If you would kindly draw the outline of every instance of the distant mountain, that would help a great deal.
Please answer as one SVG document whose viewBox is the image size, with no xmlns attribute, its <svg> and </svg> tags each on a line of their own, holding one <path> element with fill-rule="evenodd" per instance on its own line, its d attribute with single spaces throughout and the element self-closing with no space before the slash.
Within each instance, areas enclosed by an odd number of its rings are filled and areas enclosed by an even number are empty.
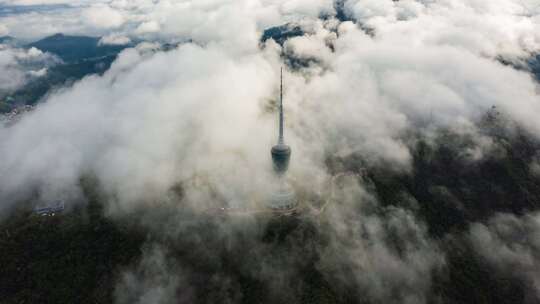
<svg viewBox="0 0 540 304">
<path fill-rule="evenodd" d="M 284 25 L 270 28 L 265 30 L 261 38 L 261 42 L 265 42 L 269 39 L 272 39 L 282 46 L 287 39 L 291 38 L 304 35 L 304 31 L 298 25 L 288 24 Z"/>
<path fill-rule="evenodd" d="M 0 39 L 0 43 L 3 44 L 11 44 L 15 43 L 16 39 L 14 37 L 8 36 L 1 36 Z"/>
<path fill-rule="evenodd" d="M 100 37 L 76 36 L 72 36 L 61 34 L 56 34 L 32 43 L 27 46 L 30 47 L 35 47 L 45 52 L 53 53 L 66 62 L 73 62 L 85 59 L 109 56 L 117 54 L 128 46 L 106 45 L 99 45 Z"/>
<path fill-rule="evenodd" d="M 143 41 L 138 40 L 126 45 L 99 45 L 100 37 L 78 36 L 73 36 L 61 34 L 56 34 L 29 44 L 17 46 L 23 48 L 28 48 L 35 47 L 44 52 L 52 53 L 62 59 L 62 62 L 46 67 L 36 67 L 36 69 L 47 68 L 46 74 L 41 77 L 36 77 L 28 81 L 25 85 L 14 92 L 6 93 L 0 92 L 0 113 L 8 113 L 19 107 L 27 105 L 33 105 L 38 102 L 45 96 L 56 89 L 70 85 L 79 80 L 89 75 L 96 74 L 101 75 L 106 72 L 122 50 L 133 46 Z M 159 50 L 165 52 L 175 49 L 179 44 L 163 44 Z M 14 38 L 6 36 L 7 37 L 0 37 L 0 42 L 13 40 L 16 44 L 19 41 Z"/>
<path fill-rule="evenodd" d="M 112 63 L 116 58 L 116 54 L 91 59 L 87 59 L 74 62 L 59 64 L 49 68 L 46 75 L 29 82 L 21 88 L 9 96 L 11 106 L 7 108 L 0 107 L 0 113 L 11 111 L 11 107 L 20 107 L 24 105 L 34 105 L 43 97 L 53 90 L 73 83 L 89 75 L 96 74 L 102 74 L 109 69 Z"/>
<path fill-rule="evenodd" d="M 60 34 L 56 34 L 21 47 L 36 47 L 42 51 L 54 54 L 61 58 L 63 62 L 49 67 L 45 76 L 33 79 L 16 91 L 6 96 L 0 95 L 0 113 L 10 112 L 15 108 L 26 105 L 33 105 L 52 90 L 68 85 L 89 75 L 94 74 L 102 74 L 107 71 L 120 52 L 124 49 L 133 45 L 114 46 L 106 45 L 99 45 L 100 38 L 96 37 L 80 36 L 71 36 Z M 0 37 L 0 43 L 16 43 L 17 39 L 7 36 L 5 37 Z"/>
<path fill-rule="evenodd" d="M 535 75 L 536 79 L 540 82 L 540 54 L 538 54 L 529 61 L 529 66 L 531 70 L 531 72 Z"/>
<path fill-rule="evenodd" d="M 345 0 L 335 0 L 334 4 L 334 8 L 336 12 L 336 17 L 339 21 L 343 22 L 346 21 L 350 21 L 351 19 L 352 18 L 348 17 L 345 9 Z"/>
</svg>

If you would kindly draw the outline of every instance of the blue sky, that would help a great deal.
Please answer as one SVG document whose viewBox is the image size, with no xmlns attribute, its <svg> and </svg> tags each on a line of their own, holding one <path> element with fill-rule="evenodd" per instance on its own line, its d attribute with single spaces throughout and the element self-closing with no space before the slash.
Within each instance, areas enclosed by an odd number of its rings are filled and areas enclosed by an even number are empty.
<svg viewBox="0 0 540 304">
<path fill-rule="evenodd" d="M 34 12 L 45 13 L 52 13 L 56 11 L 70 9 L 74 7 L 66 4 L 43 4 L 41 5 L 0 5 L 0 17 L 8 16 L 11 15 L 15 15 L 26 14 Z"/>
</svg>

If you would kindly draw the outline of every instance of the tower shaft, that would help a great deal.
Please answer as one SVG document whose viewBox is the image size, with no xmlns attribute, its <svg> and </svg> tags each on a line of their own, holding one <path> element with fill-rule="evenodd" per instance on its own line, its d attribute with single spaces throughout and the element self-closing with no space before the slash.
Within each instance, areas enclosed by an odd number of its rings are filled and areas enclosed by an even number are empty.
<svg viewBox="0 0 540 304">
<path fill-rule="evenodd" d="M 280 81 L 280 105 L 279 109 L 280 113 L 279 118 L 279 135 L 278 144 L 284 144 L 284 125 L 283 127 L 284 121 L 283 101 L 283 68 L 281 68 Z"/>
</svg>

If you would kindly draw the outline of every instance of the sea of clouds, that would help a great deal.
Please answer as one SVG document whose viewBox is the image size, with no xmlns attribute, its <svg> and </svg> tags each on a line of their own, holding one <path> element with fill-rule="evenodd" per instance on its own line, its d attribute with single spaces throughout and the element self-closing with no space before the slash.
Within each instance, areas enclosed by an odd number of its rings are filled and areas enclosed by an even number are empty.
<svg viewBox="0 0 540 304">
<path fill-rule="evenodd" d="M 266 190 L 271 174 L 269 150 L 276 138 L 276 113 L 272 107 L 278 95 L 279 71 L 288 57 L 307 63 L 299 68 L 285 67 L 286 139 L 293 149 L 290 177 L 303 189 L 317 193 L 325 192 L 332 177 L 324 164 L 328 155 L 347 156 L 355 152 L 370 166 L 383 166 L 407 173 L 411 166 L 411 153 L 406 134 L 412 131 L 429 133 L 439 127 L 474 136 L 479 144 L 476 160 L 492 150 L 490 140 L 480 135 L 475 124 L 493 105 L 536 139 L 540 139 L 540 85 L 526 69 L 526 60 L 540 52 L 540 3 L 535 0 L 398 0 L 208 0 L 158 1 L 152 0 L 74 1 L 2 0 L 1 5 L 69 4 L 69 8 L 0 16 L 0 33 L 30 40 L 56 33 L 100 35 L 104 44 L 123 44 L 140 40 L 179 43 L 178 47 L 168 52 L 155 52 L 146 42 L 122 52 L 104 76 L 89 76 L 53 94 L 14 125 L 0 127 L 0 210 L 9 210 L 19 201 L 63 199 L 78 201 L 81 175 L 95 175 L 107 198 L 107 213 L 116 216 L 168 200 L 172 188 L 183 183 L 185 197 L 172 203 L 175 208 L 202 211 L 228 203 L 237 207 Z M 421 303 L 427 301 L 432 271 L 445 264 L 438 243 L 428 235 L 424 224 L 409 210 L 396 207 L 383 207 L 381 212 L 372 211 L 380 204 L 363 183 L 353 178 L 338 190 L 339 203 L 327 209 L 329 245 L 312 249 L 323 257 L 319 269 L 331 280 L 354 283 L 370 297 L 382 302 Z M 502 214 L 486 224 L 476 224 L 471 228 L 470 237 L 489 261 L 504 268 L 515 264 L 525 270 L 520 273 L 538 298 L 539 278 L 532 269 L 538 269 L 540 223 L 536 214 L 520 218 Z M 118 287 L 118 303 L 168 303 L 175 299 L 190 302 L 190 273 L 180 265 L 168 266 L 168 249 L 153 244 L 138 267 L 163 269 L 146 275 L 140 269 L 125 273 Z M 250 261 L 268 269 L 246 271 L 271 282 L 292 280 L 297 261 L 281 259 L 276 265 L 268 264 L 268 254 L 256 246 L 258 233 L 248 236 L 260 258 Z M 288 23 L 301 27 L 305 35 L 288 39 L 282 46 L 272 40 L 260 42 L 263 30 Z M 13 62 L 24 56 L 45 56 L 37 50 L 0 50 L 0 66 L 16 75 L 20 74 Z M 525 231 L 531 238 L 520 246 L 515 245 L 514 230 Z M 0 87 L 21 85 L 20 75 L 1 82 Z M 386 240 L 391 236 L 403 242 L 401 252 L 394 249 Z M 235 289 L 234 279 L 222 278 Z M 342 263 L 350 270 L 346 276 L 342 272 Z M 494 257 L 491 248 L 503 253 Z M 179 299 L 178 287 L 186 292 Z"/>
</svg>

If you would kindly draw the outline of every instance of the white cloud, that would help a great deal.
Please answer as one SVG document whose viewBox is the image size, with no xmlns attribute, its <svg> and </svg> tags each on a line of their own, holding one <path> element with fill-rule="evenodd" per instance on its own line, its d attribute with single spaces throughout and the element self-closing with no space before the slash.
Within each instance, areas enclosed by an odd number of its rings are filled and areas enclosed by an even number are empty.
<svg viewBox="0 0 540 304">
<path fill-rule="evenodd" d="M 359 297 L 385 303 L 426 303 L 431 285 L 431 274 L 445 263 L 444 256 L 435 243 L 428 237 L 426 229 L 409 211 L 393 207 L 383 208 L 379 206 L 377 200 L 363 188 L 357 179 L 350 177 L 343 177 L 334 190 L 335 196 L 332 204 L 327 207 L 323 222 L 328 225 L 322 227 L 327 235 L 329 244 L 320 247 L 321 257 L 317 267 L 326 277 L 328 281 L 340 286 L 352 286 Z"/>
<path fill-rule="evenodd" d="M 524 22 L 507 14 L 515 9 L 512 5 L 465 3 L 450 1 L 444 7 L 456 7 L 456 13 L 445 12 L 440 5 L 408 1 L 377 3 L 366 1 L 349 2 L 347 7 L 353 12 L 356 6 L 374 6 L 364 21 L 377 27 L 373 16 L 383 17 L 389 28 L 378 28 L 375 38 L 368 36 L 353 22 L 344 22 L 336 30 L 336 20 L 322 21 L 316 18 L 328 9 L 329 2 L 318 2 L 316 12 L 305 9 L 303 2 L 271 1 L 223 1 L 171 3 L 165 2 L 155 3 L 141 0 L 136 2 L 114 1 L 110 7 L 99 5 L 88 8 L 110 10 L 123 16 L 122 20 L 137 26 L 158 20 L 161 27 L 157 35 L 175 40 L 193 39 L 202 49 L 188 45 L 174 52 L 147 57 L 134 50 L 127 50 L 105 76 L 88 78 L 67 92 L 51 96 L 49 102 L 13 128 L 2 132 L 6 143 L 13 141 L 11 146 L 26 145 L 18 142 L 26 128 L 33 124 L 58 125 L 58 128 L 33 127 L 28 130 L 44 130 L 43 138 L 62 138 L 61 142 L 47 141 L 51 155 L 66 155 L 65 170 L 55 170 L 60 186 L 84 171 L 95 170 L 113 191 L 127 196 L 124 201 L 160 194 L 187 175 L 171 170 L 183 163 L 175 157 L 184 146 L 175 146 L 172 140 L 157 140 L 150 133 L 171 134 L 184 128 L 175 120 L 162 126 L 160 116 L 175 113 L 180 116 L 203 107 L 210 113 L 220 106 L 219 100 L 235 99 L 234 107 L 226 110 L 228 118 L 249 130 L 260 124 L 261 108 L 253 106 L 274 95 L 275 71 L 280 64 L 277 54 L 281 48 L 270 42 L 262 52 L 258 47 L 262 24 L 269 21 L 282 22 L 293 16 L 302 20 L 301 25 L 309 34 L 289 40 L 284 48 L 288 55 L 316 62 L 299 74 L 287 76 L 287 105 L 292 142 L 305 164 L 322 163 L 323 152 L 344 155 L 359 153 L 372 162 L 389 162 L 407 170 L 411 156 L 402 136 L 432 114 L 438 126 L 467 129 L 493 105 L 540 137 L 537 85 L 527 74 L 502 65 L 476 50 L 498 45 L 492 36 L 478 48 L 463 47 L 460 41 L 468 40 L 469 32 L 455 31 L 456 38 L 443 43 L 425 37 L 444 37 L 439 26 L 425 26 L 424 20 L 447 26 L 451 16 L 475 8 L 482 15 L 505 16 L 502 25 L 478 26 L 475 31 L 504 31 L 508 21 L 512 32 Z M 4 169 L 12 182 L 2 183 L 6 194 L 31 179 L 36 184 L 53 184 L 47 175 L 53 162 L 33 160 L 33 155 L 20 156 L 40 147 L 30 140 L 32 147 L 6 150 L 6 155 L 17 152 L 17 157 L 6 157 Z M 245 148 L 222 141 L 223 128 L 204 127 L 192 122 L 198 127 L 187 132 L 202 133 L 219 151 Z M 505 48 L 493 47 L 492 53 L 521 55 L 527 46 L 503 37 Z M 85 133 L 85 122 L 101 121 L 104 117 L 111 117 L 100 130 L 103 134 Z M 229 90 L 231 79 L 243 79 L 241 98 Z M 115 31 L 102 39 L 125 40 L 124 31 Z M 121 130 L 131 125 L 141 138 L 137 141 Z M 186 91 L 191 80 L 187 75 L 200 78 L 202 84 Z M 192 120 L 213 121 L 217 117 L 191 114 Z M 419 36 L 408 34 L 404 43 L 403 29 L 419 30 Z M 63 133 L 64 129 L 77 130 L 91 137 Z M 193 64 L 205 65 L 212 61 L 216 68 L 198 69 Z M 73 106 L 74 100 L 93 100 L 88 104 Z M 185 100 L 171 97 L 171 90 L 185 96 Z M 209 94 L 207 87 L 213 85 L 219 94 Z M 263 158 L 252 157 L 251 161 L 260 166 Z M 147 142 L 160 149 L 148 151 Z M 214 75 L 229 74 L 227 81 Z M 144 128 L 134 128 L 142 118 Z M 97 108 L 79 112 L 91 104 Z M 147 186 L 154 190 L 137 192 Z M 521 32 L 516 30 L 516 34 L 529 35 L 528 31 Z M 186 142 L 191 151 L 197 146 Z M 187 165 L 191 174 L 198 170 Z M 264 125 L 266 133 L 270 132 L 270 125 Z M 122 142 L 121 148 L 115 147 L 116 141 Z M 170 108 L 165 114 L 157 110 Z M 397 16 L 408 16 L 400 22 Z M 51 115 L 54 111 L 65 115 Z M 101 142 L 104 137 L 112 141 Z M 80 116 L 79 120 L 67 119 Z"/>
<path fill-rule="evenodd" d="M 537 100 L 537 85 L 527 73 L 517 71 L 512 68 L 462 49 L 430 44 L 414 47 L 371 38 L 352 23 L 342 23 L 339 29 L 339 38 L 321 26 L 314 34 L 292 39 L 285 45 L 287 52 L 301 59 L 314 59 L 318 62 L 306 71 L 308 81 L 294 84 L 293 101 L 295 118 L 300 119 L 304 128 L 298 133 L 313 137 L 305 142 L 325 143 L 332 153 L 343 155 L 360 151 L 367 158 L 373 160 L 393 161 L 407 166 L 410 157 L 407 145 L 401 140 L 406 132 L 433 117 L 436 125 L 457 129 L 473 125 L 493 104 L 540 137 L 540 126 L 534 117 L 540 114 L 540 109 Z M 334 53 L 324 47 L 329 44 L 333 45 Z"/>
<path fill-rule="evenodd" d="M 349 14 L 367 26 L 374 28 L 377 34 L 377 39 L 389 41 L 413 47 L 427 45 L 443 45 L 463 48 L 472 52 L 492 57 L 499 55 L 524 56 L 529 52 L 534 52 L 540 50 L 540 20 L 523 15 L 525 9 L 519 0 L 474 1 L 454 0 L 429 2 L 423 1 L 409 0 L 396 2 L 389 0 L 374 1 L 370 0 L 348 0 L 345 5 Z"/>
<path fill-rule="evenodd" d="M 524 286 L 527 293 L 526 298 L 538 301 L 540 297 L 540 214 L 532 214 L 521 217 L 517 217 L 509 214 L 500 214 L 489 220 L 488 224 L 476 224 L 471 227 L 469 237 L 472 244 L 476 251 L 492 265 L 496 270 L 512 277 L 516 277 L 522 280 Z"/>
<path fill-rule="evenodd" d="M 135 31 L 135 33 L 140 34 L 155 33 L 159 31 L 160 29 L 160 24 L 155 21 L 148 21 L 140 24 Z"/>
<path fill-rule="evenodd" d="M 25 52 L 20 52 L 17 56 L 18 59 L 34 59 L 39 58 L 44 56 L 44 53 L 40 50 L 34 47 L 32 47 Z"/>
<path fill-rule="evenodd" d="M 245 0 L 235 1 L 217 0 L 201 2 L 197 1 L 185 1 L 181 2 L 144 0 L 130 1 L 116 0 L 111 2 L 101 1 L 96 4 L 92 2 L 78 2 L 66 9 L 49 11 L 37 11 L 21 15 L 2 17 L 0 20 L 10 27 L 14 36 L 26 39 L 32 39 L 59 32 L 92 35 L 106 35 L 110 29 L 129 35 L 147 35 L 152 33 L 154 37 L 165 39 L 197 39 L 205 43 L 211 40 L 235 37 L 239 40 L 246 39 L 254 40 L 258 37 L 245 37 L 246 33 L 253 34 L 253 26 L 259 31 L 271 25 L 278 25 L 289 20 L 296 20 L 306 17 L 316 17 L 320 14 L 331 14 L 333 10 L 333 0 L 306 1 L 302 0 L 259 0 L 255 1 Z M 229 26 L 222 26 L 225 22 Z"/>
<path fill-rule="evenodd" d="M 14 198 L 21 183 L 31 187 L 45 187 L 42 191 L 60 191 L 76 182 L 76 176 L 87 170 L 95 171 L 110 191 L 119 194 L 120 203 L 143 201 L 160 195 L 179 180 L 188 178 L 199 171 L 224 170 L 220 157 L 235 159 L 235 153 L 219 157 L 223 152 L 238 149 L 255 129 L 262 135 L 271 131 L 268 122 L 260 124 L 257 118 L 260 102 L 269 95 L 270 86 L 264 84 L 275 79 L 268 63 L 257 55 L 247 62 L 239 62 L 224 55 L 217 49 L 206 50 L 188 45 L 176 51 L 145 58 L 132 49 L 122 54 L 110 71 L 102 78 L 97 77 L 87 78 L 69 91 L 52 97 L 36 111 L 11 128 L 0 130 L 0 136 L 7 140 L 2 146 L 2 151 L 20 151 L 22 155 L 9 157 L 0 170 L 12 172 L 12 165 L 20 166 L 3 187 L 3 193 Z M 258 157 L 266 151 L 264 143 L 247 147 L 245 168 L 261 168 L 268 160 Z M 49 140 L 43 141 L 31 134 L 29 127 L 48 124 Z M 64 156 L 53 162 L 43 160 L 59 154 Z M 242 88 L 230 92 L 231 86 Z M 179 165 L 171 165 L 179 160 Z M 231 78 L 237 81 L 231 84 Z M 27 145 L 35 140 L 31 147 Z"/>
<path fill-rule="evenodd" d="M 42 77 L 46 75 L 48 70 L 47 68 L 41 68 L 43 69 L 33 71 L 29 71 L 29 74 L 33 77 Z"/>
<path fill-rule="evenodd" d="M 88 8 L 83 11 L 83 18 L 87 24 L 92 27 L 109 29 L 110 28 L 117 28 L 124 24 L 125 20 L 122 14 L 118 11 L 114 9 L 107 5 L 95 5 Z"/>
<path fill-rule="evenodd" d="M 178 266 L 172 258 L 167 256 L 169 254 L 166 249 L 155 245 L 154 247 L 144 251 L 142 260 L 135 271 L 127 271 L 122 274 L 120 284 L 114 289 L 115 303 L 137 303 L 141 304 L 150 303 L 172 303 L 171 299 L 178 298 L 183 299 L 182 303 L 186 303 L 193 300 L 192 291 L 184 287 L 181 295 L 177 295 L 177 291 L 180 286 L 187 285 Z"/>
<path fill-rule="evenodd" d="M 23 6 L 42 5 L 57 5 L 61 4 L 68 5 L 77 6 L 93 4 L 102 2 L 105 3 L 110 1 L 108 0 L 0 0 L 0 4 L 7 5 L 19 5 Z"/>
<path fill-rule="evenodd" d="M 3 24 L 0 23 L 0 36 L 5 36 L 9 34 L 9 30 L 7 26 Z"/>
<path fill-rule="evenodd" d="M 0 75 L 0 90 L 5 90 L 10 91 L 15 89 L 24 84 L 24 72 L 19 69 L 16 60 L 15 54 L 11 50 L 7 50 L 3 49 L 5 50 L 0 50 L 0 65 L 2 72 Z"/>
<path fill-rule="evenodd" d="M 114 33 L 111 34 L 103 37 L 99 40 L 99 45 L 126 45 L 130 43 L 131 43 L 131 39 L 128 37 L 120 34 Z"/>
<path fill-rule="evenodd" d="M 52 54 L 44 53 L 36 48 L 22 49 L 0 44 L 0 70 L 3 70 L 0 74 L 0 97 L 19 88 L 27 82 L 27 76 L 42 76 L 47 71 L 46 67 L 56 64 L 58 60 L 51 55 Z M 32 70 L 37 66 L 41 69 L 37 71 Z"/>
</svg>

